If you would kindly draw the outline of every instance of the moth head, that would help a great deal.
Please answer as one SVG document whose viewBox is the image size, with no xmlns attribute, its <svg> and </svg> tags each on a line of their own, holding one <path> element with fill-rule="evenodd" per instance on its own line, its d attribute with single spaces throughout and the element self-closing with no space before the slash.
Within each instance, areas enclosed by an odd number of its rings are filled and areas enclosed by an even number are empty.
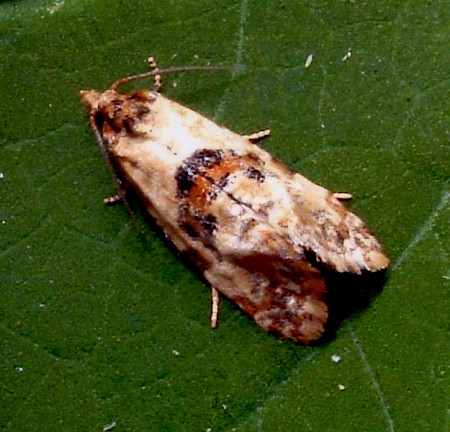
<svg viewBox="0 0 450 432">
<path fill-rule="evenodd" d="M 81 100 L 83 104 L 87 107 L 90 112 L 96 111 L 98 108 L 98 102 L 100 99 L 101 95 L 102 94 L 94 90 L 81 90 L 80 93 Z"/>
<path fill-rule="evenodd" d="M 149 103 L 153 102 L 155 98 L 155 94 L 146 90 L 141 90 L 124 94 L 110 89 L 103 93 L 100 93 L 94 90 L 85 90 L 80 92 L 82 103 L 90 110 L 91 122 L 95 123 L 97 129 L 102 133 L 119 133 L 124 130 L 127 133 L 138 134 L 135 125 L 150 112 Z"/>
</svg>

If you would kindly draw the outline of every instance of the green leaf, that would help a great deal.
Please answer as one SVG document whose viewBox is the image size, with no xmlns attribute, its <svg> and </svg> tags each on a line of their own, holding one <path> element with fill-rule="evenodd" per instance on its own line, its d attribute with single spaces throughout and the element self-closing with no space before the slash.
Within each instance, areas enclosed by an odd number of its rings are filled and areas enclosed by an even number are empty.
<svg viewBox="0 0 450 432">
<path fill-rule="evenodd" d="M 449 189 L 449 2 L 351 1 L 169 1 L 165 2 L 64 0 L 0 1 L 0 108 L 0 161 L 1 405 L 0 428 L 9 431 L 103 431 L 173 430 L 194 431 L 435 431 L 448 429 L 448 319 L 450 194 Z M 118 77 L 146 71 L 145 59 L 153 54 L 160 67 L 187 65 L 233 65 L 233 72 L 197 73 L 164 76 L 164 93 L 238 132 L 247 133 L 270 127 L 273 135 L 263 146 L 292 167 L 330 190 L 353 192 L 352 210 L 363 217 L 379 237 L 392 261 L 388 282 L 371 303 L 344 320 L 333 337 L 314 347 L 296 345 L 263 332 L 229 302 L 222 301 L 219 329 L 209 329 L 210 294 L 206 285 L 180 261 L 151 226 L 145 225 L 142 237 L 123 206 L 105 207 L 101 200 L 115 191 L 79 101 L 79 89 L 105 90 Z M 304 63 L 311 53 L 314 59 L 308 68 Z M 342 359 L 337 364 L 330 359 L 335 353 Z"/>
</svg>

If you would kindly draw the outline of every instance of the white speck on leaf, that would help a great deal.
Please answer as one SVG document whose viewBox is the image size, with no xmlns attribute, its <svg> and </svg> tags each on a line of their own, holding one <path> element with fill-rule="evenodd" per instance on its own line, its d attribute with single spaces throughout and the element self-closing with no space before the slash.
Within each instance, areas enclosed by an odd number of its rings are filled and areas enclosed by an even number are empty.
<svg viewBox="0 0 450 432">
<path fill-rule="evenodd" d="M 346 54 L 345 54 L 341 60 L 344 62 L 349 59 L 352 55 L 351 49 L 349 48 Z"/>
<path fill-rule="evenodd" d="M 116 426 L 116 422 L 114 421 L 108 424 L 103 427 L 103 432 L 106 432 L 111 430 L 115 428 Z"/>
<path fill-rule="evenodd" d="M 341 360 L 341 356 L 337 355 L 338 354 L 334 354 L 331 356 L 331 360 L 335 363 L 339 363 Z"/>
</svg>

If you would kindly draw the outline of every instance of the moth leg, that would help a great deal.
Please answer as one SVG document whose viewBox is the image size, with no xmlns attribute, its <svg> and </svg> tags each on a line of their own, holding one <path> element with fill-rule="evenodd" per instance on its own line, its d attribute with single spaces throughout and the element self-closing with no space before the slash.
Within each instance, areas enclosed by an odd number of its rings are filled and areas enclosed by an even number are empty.
<svg viewBox="0 0 450 432">
<path fill-rule="evenodd" d="M 136 216 L 136 211 L 132 208 L 131 208 L 129 203 L 127 199 L 127 184 L 122 184 L 118 189 L 118 194 L 103 199 L 104 204 L 109 205 L 114 205 L 119 203 L 124 204 L 130 215 L 133 222 L 135 226 L 139 232 L 143 232 L 143 228 L 141 223 L 138 220 Z"/>
<path fill-rule="evenodd" d="M 266 129 L 249 135 L 242 135 L 243 137 L 251 141 L 259 141 L 267 137 L 271 134 L 271 130 L 270 129 Z"/>
<path fill-rule="evenodd" d="M 343 192 L 336 192 L 338 193 L 333 193 L 333 196 L 337 199 L 341 201 L 351 200 L 353 198 L 352 194 Z"/>
<path fill-rule="evenodd" d="M 148 63 L 154 78 L 153 91 L 158 92 L 160 91 L 162 83 L 161 80 L 161 74 L 159 73 L 159 69 L 154 58 L 153 57 L 149 57 L 147 61 Z"/>
<path fill-rule="evenodd" d="M 219 309 L 219 304 L 220 300 L 219 293 L 217 289 L 213 287 L 211 287 L 212 300 L 211 317 L 211 326 L 213 328 L 217 328 Z"/>
<path fill-rule="evenodd" d="M 103 201 L 105 204 L 110 205 L 120 203 L 125 201 L 126 199 L 126 188 L 122 189 L 115 195 L 108 197 L 104 198 Z"/>
</svg>

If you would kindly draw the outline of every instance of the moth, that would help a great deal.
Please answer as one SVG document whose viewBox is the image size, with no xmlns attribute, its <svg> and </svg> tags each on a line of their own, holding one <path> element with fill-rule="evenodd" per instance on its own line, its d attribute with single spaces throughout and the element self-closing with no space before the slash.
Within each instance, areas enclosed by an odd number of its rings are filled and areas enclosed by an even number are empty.
<svg viewBox="0 0 450 432">
<path fill-rule="evenodd" d="M 331 192 L 292 170 L 258 146 L 257 142 L 270 134 L 268 130 L 249 135 L 239 135 L 184 106 L 167 98 L 160 93 L 161 73 L 184 70 L 180 68 L 159 70 L 151 57 L 149 72 L 120 79 L 103 93 L 92 90 L 81 91 L 81 100 L 89 111 L 90 123 L 98 141 L 100 148 L 114 173 L 119 193 L 115 199 L 123 199 L 127 185 L 134 188 L 150 214 L 177 249 L 195 263 L 211 286 L 212 294 L 211 326 L 217 325 L 219 293 L 229 298 L 265 330 L 302 343 L 308 343 L 321 337 L 328 315 L 324 271 L 355 273 L 376 272 L 388 268 L 389 261 L 377 240 L 364 222 L 341 203 L 350 195 Z M 153 88 L 123 93 L 118 90 L 124 83 L 153 76 Z"/>
</svg>

